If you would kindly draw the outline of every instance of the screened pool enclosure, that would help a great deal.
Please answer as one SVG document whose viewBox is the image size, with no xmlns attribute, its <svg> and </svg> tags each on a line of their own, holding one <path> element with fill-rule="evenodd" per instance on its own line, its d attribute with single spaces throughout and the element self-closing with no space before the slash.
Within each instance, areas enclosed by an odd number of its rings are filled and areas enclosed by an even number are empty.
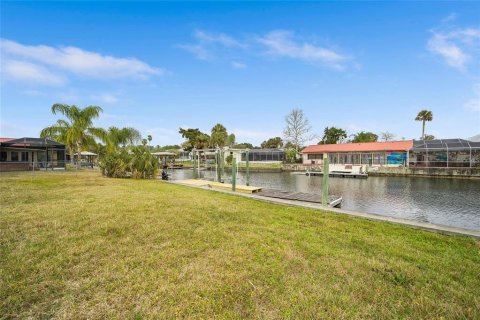
<svg viewBox="0 0 480 320">
<path fill-rule="evenodd" d="M 249 161 L 254 161 L 258 162 L 263 161 L 284 161 L 285 159 L 285 154 L 283 150 L 279 149 L 252 149 L 248 151 L 249 155 Z M 245 151 L 241 153 L 241 161 L 246 161 L 246 153 Z"/>
<path fill-rule="evenodd" d="M 413 147 L 409 152 L 409 166 L 413 168 L 471 168 L 480 167 L 480 142 L 472 142 L 461 139 L 439 139 L 430 141 L 414 140 Z"/>
</svg>

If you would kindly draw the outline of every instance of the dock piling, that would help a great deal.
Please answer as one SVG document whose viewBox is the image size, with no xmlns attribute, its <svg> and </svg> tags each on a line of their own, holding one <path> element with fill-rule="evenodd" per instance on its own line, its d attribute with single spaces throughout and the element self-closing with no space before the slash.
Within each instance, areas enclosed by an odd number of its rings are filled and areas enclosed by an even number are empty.
<svg viewBox="0 0 480 320">
<path fill-rule="evenodd" d="M 247 148 L 246 153 L 246 186 L 249 186 L 250 184 L 250 171 L 249 164 L 250 166 L 249 161 L 249 151 Z"/>
<path fill-rule="evenodd" d="M 220 162 L 220 176 L 221 178 L 224 174 L 224 163 L 225 165 L 224 150 L 222 149 L 220 149 L 220 158 L 219 156 Z"/>
<path fill-rule="evenodd" d="M 323 173 L 322 194 L 322 206 L 328 207 L 329 197 L 329 161 L 328 156 L 325 152 L 323 155 Z"/>
<path fill-rule="evenodd" d="M 236 184 L 237 168 L 236 159 L 237 158 L 233 157 L 232 162 L 232 191 L 236 191 Z"/>
<path fill-rule="evenodd" d="M 192 153 L 193 159 L 193 166 L 194 178 L 196 179 L 198 178 L 197 165 L 197 154 L 196 156 L 197 152 L 196 149 L 193 149 Z"/>
<path fill-rule="evenodd" d="M 217 182 L 221 182 L 221 158 L 220 149 L 217 148 L 216 151 L 215 159 L 216 163 L 216 168 Z"/>
</svg>

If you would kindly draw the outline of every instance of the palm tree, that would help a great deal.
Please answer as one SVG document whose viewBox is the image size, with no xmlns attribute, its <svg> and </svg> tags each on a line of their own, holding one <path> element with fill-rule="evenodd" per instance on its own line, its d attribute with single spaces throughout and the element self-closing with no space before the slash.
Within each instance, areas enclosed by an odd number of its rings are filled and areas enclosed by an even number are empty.
<svg viewBox="0 0 480 320">
<path fill-rule="evenodd" d="M 121 147 L 125 148 L 129 144 L 133 144 L 139 141 L 141 138 L 140 132 L 137 129 L 130 127 L 119 128 L 114 126 L 110 126 L 107 132 L 107 149 L 111 152 L 116 150 L 117 148 Z"/>
<path fill-rule="evenodd" d="M 425 122 L 428 121 L 432 121 L 433 119 L 433 114 L 431 111 L 427 110 L 421 110 L 417 115 L 415 119 L 417 121 L 422 121 L 422 140 L 424 140 L 425 136 Z"/>
<path fill-rule="evenodd" d="M 82 109 L 74 105 L 58 104 L 54 104 L 51 109 L 53 114 L 61 113 L 68 119 L 66 120 L 60 119 L 54 124 L 43 129 L 39 135 L 43 138 L 51 138 L 63 143 L 66 145 L 73 159 L 73 153 L 76 148 L 77 154 L 78 166 L 80 166 L 80 158 L 83 146 L 94 145 L 96 142 L 96 138 L 106 142 L 107 134 L 104 129 L 93 127 L 93 119 L 98 118 L 101 112 L 103 112 L 102 108 L 98 106 L 88 106 Z"/>
</svg>

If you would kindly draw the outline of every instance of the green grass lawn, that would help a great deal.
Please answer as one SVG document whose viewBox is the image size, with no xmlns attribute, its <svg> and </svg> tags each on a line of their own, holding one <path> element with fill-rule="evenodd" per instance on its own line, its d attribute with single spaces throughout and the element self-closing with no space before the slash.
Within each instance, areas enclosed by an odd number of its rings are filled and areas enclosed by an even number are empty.
<svg viewBox="0 0 480 320">
<path fill-rule="evenodd" d="M 301 208 L 276 205 L 230 195 L 169 184 L 165 182 L 102 178 L 97 171 L 57 172 L 1 174 L 0 253 L 0 318 L 87 318 L 91 319 L 196 318 L 262 318 L 269 319 L 292 318 L 341 318 L 480 319 L 480 243 L 470 238 L 443 235 L 401 226 Z"/>
</svg>

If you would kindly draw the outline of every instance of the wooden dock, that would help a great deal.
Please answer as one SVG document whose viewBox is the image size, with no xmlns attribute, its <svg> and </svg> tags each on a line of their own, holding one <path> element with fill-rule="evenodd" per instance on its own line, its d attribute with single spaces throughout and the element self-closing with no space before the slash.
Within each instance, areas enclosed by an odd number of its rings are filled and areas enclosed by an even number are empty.
<svg viewBox="0 0 480 320">
<path fill-rule="evenodd" d="M 263 188 L 259 187 L 249 186 L 243 185 L 236 185 L 236 190 L 237 192 L 250 193 L 257 193 L 263 190 L 261 189 Z M 232 184 L 226 183 L 214 182 L 210 182 L 209 181 L 208 186 L 215 189 L 232 190 Z"/>
<path fill-rule="evenodd" d="M 228 190 L 228 191 L 232 190 L 232 185 L 228 183 L 222 183 L 211 181 L 199 179 L 187 179 L 185 180 L 177 180 L 176 183 L 193 186 L 204 187 L 209 187 L 215 189 Z M 260 187 L 240 185 L 236 185 L 236 191 L 246 193 L 258 193 L 263 189 Z"/>
<path fill-rule="evenodd" d="M 236 192 L 255 194 L 258 196 L 303 202 L 320 203 L 322 198 L 320 194 L 315 194 L 299 192 L 283 191 L 252 186 L 236 185 Z M 228 183 L 222 183 L 200 179 L 188 179 L 184 180 L 178 180 L 174 183 L 191 186 L 200 187 L 205 187 L 227 191 L 231 191 L 232 185 Z M 329 195 L 329 207 L 339 207 L 343 199 L 340 197 L 333 195 Z"/>
<path fill-rule="evenodd" d="M 317 203 L 321 203 L 322 196 L 319 194 L 315 194 L 299 192 L 284 191 L 271 189 L 264 189 L 257 194 L 260 196 L 289 200 L 307 202 Z M 340 206 L 343 199 L 340 197 L 333 195 L 329 195 L 329 207 L 336 207 Z"/>
</svg>

